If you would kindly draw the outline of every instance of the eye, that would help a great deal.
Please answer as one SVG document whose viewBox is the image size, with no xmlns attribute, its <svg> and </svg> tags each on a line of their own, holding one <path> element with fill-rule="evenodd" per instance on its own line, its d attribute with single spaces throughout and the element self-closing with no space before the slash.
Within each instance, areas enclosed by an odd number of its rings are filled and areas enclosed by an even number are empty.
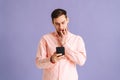
<svg viewBox="0 0 120 80">
<path fill-rule="evenodd" d="M 55 23 L 55 25 L 59 25 L 59 23 Z"/>
</svg>

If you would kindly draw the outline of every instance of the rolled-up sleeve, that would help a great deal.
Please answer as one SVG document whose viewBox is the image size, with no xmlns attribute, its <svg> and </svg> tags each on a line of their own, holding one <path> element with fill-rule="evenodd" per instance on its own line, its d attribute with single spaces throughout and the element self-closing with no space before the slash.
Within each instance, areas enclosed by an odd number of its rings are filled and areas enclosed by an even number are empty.
<svg viewBox="0 0 120 80">
<path fill-rule="evenodd" d="M 39 43 L 36 57 L 36 65 L 38 68 L 42 68 L 46 69 L 50 68 L 54 66 L 55 65 L 50 62 L 50 57 L 46 56 L 48 55 L 47 52 L 47 48 L 46 50 L 47 46 L 46 48 L 46 42 L 44 38 L 42 38 Z"/>
</svg>

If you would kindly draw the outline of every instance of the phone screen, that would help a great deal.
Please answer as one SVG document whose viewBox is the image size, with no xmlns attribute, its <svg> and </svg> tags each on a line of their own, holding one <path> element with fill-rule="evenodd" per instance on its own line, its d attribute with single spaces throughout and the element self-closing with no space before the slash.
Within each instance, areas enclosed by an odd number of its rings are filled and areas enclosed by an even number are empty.
<svg viewBox="0 0 120 80">
<path fill-rule="evenodd" d="M 63 47 L 56 47 L 56 52 L 57 54 L 62 53 L 63 56 L 65 53 L 65 48 Z"/>
</svg>

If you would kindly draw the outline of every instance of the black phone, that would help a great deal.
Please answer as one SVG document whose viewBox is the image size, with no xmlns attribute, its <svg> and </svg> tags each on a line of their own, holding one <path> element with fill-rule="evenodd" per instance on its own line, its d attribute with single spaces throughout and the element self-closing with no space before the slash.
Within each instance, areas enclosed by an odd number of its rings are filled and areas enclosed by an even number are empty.
<svg viewBox="0 0 120 80">
<path fill-rule="evenodd" d="M 65 48 L 63 47 L 56 47 L 56 52 L 57 54 L 62 53 L 62 55 L 65 55 Z"/>
</svg>

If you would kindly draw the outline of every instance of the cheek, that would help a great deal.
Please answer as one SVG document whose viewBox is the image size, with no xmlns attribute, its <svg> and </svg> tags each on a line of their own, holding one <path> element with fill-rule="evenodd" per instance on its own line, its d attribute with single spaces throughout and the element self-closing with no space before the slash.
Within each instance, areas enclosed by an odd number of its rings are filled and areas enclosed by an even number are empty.
<svg viewBox="0 0 120 80">
<path fill-rule="evenodd" d="M 64 25 L 65 29 L 67 27 L 67 23 L 65 23 Z"/>
<path fill-rule="evenodd" d="M 55 28 L 58 32 L 59 28 L 58 25 L 57 27 L 56 25 Z"/>
</svg>

